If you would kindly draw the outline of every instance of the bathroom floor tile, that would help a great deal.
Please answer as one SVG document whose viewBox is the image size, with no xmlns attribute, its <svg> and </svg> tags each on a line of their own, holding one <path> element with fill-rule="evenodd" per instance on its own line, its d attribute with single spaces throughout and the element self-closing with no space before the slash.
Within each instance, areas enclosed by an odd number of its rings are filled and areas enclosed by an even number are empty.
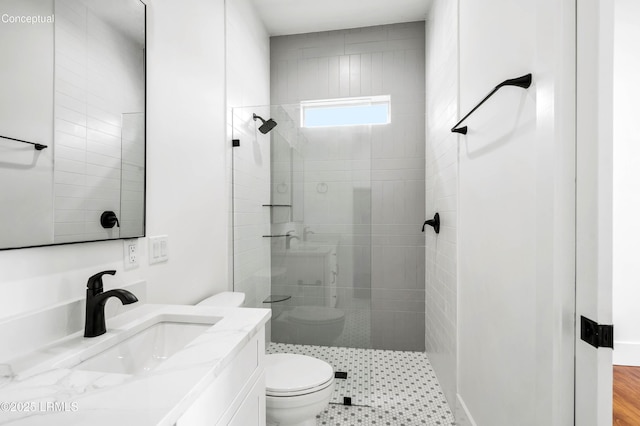
<svg viewBox="0 0 640 426">
<path fill-rule="evenodd" d="M 330 406 L 317 416 L 317 425 L 345 426 L 358 425 L 430 425 L 455 425 L 454 418 L 441 390 L 438 381 L 425 353 L 417 352 L 380 350 L 271 343 L 267 349 L 267 353 L 297 353 L 316 357 L 330 363 L 336 371 L 347 372 L 347 379 L 336 379 L 336 385 Z M 351 398 L 351 406 L 342 405 L 345 397 Z"/>
</svg>

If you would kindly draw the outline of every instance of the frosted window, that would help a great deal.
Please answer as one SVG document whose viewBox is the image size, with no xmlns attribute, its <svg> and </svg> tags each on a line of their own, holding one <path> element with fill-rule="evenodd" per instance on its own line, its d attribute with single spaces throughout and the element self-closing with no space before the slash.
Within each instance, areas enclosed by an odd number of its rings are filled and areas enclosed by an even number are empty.
<svg viewBox="0 0 640 426">
<path fill-rule="evenodd" d="M 385 97 L 329 100 L 325 101 L 305 102 L 301 104 L 302 122 L 304 127 L 320 127 L 341 126 L 364 125 L 377 125 L 388 124 L 390 121 L 390 100 L 388 96 Z"/>
</svg>

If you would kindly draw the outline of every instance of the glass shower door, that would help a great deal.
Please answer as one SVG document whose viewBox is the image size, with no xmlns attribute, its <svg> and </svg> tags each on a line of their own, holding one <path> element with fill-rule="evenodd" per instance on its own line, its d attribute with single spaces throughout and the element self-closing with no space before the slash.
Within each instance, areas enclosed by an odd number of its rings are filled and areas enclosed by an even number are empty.
<svg viewBox="0 0 640 426">
<path fill-rule="evenodd" d="M 239 140 L 239 146 L 233 148 L 234 290 L 247 293 L 247 306 L 272 308 L 268 352 L 289 352 L 307 354 L 326 361 L 347 377 L 337 379 L 333 402 L 340 403 L 350 397 L 353 404 L 369 405 L 367 388 L 371 380 L 372 360 L 371 307 L 371 126 L 301 128 L 299 104 L 233 109 L 233 138 Z M 278 124 L 266 134 L 260 133 L 261 120 L 253 121 L 254 112 L 265 120 L 272 119 Z"/>
<path fill-rule="evenodd" d="M 232 178 L 232 200 L 233 210 L 232 215 L 233 243 L 233 285 L 234 291 L 245 293 L 245 307 L 263 307 L 263 302 L 271 293 L 271 272 L 270 241 L 262 236 L 270 234 L 270 210 L 262 205 L 267 204 L 270 197 L 270 135 L 261 133 L 259 129 L 260 121 L 252 119 L 254 114 L 269 118 L 270 106 L 238 108 L 232 109 L 233 147 L 231 170 Z M 269 327 L 267 327 L 267 338 L 269 333 Z"/>
<path fill-rule="evenodd" d="M 332 346 L 356 348 L 371 348 L 371 153 L 370 126 L 311 128 L 300 127 L 300 105 L 272 106 L 272 115 L 279 123 L 271 137 L 271 224 L 271 247 L 272 293 L 281 299 L 290 296 L 287 300 L 273 304 L 272 338 L 274 342 L 322 346 Z"/>
</svg>

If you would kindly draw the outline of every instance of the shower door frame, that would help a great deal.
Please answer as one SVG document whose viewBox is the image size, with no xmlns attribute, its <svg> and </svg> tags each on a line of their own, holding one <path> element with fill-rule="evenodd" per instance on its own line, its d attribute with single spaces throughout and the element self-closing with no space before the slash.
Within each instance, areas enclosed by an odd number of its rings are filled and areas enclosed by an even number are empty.
<svg viewBox="0 0 640 426">
<path fill-rule="evenodd" d="M 581 340 L 580 319 L 582 315 L 601 324 L 612 324 L 612 258 L 613 126 L 613 50 L 614 6 L 613 2 L 595 0 L 577 0 L 577 62 L 576 127 L 578 146 L 577 150 L 576 257 L 575 365 L 575 426 L 611 426 L 613 393 L 612 350 L 607 348 L 595 348 Z"/>
</svg>

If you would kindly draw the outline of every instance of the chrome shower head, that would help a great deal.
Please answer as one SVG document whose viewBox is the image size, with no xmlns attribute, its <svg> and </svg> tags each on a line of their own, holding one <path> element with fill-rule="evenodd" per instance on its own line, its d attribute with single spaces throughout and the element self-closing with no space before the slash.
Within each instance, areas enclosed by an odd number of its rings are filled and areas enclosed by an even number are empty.
<svg viewBox="0 0 640 426">
<path fill-rule="evenodd" d="M 263 123 L 258 129 L 261 133 L 266 134 L 272 130 L 277 124 L 273 119 L 269 118 L 269 119 L 265 121 L 262 117 L 259 116 L 254 113 L 253 115 L 253 119 L 255 122 L 258 118 Z"/>
</svg>

